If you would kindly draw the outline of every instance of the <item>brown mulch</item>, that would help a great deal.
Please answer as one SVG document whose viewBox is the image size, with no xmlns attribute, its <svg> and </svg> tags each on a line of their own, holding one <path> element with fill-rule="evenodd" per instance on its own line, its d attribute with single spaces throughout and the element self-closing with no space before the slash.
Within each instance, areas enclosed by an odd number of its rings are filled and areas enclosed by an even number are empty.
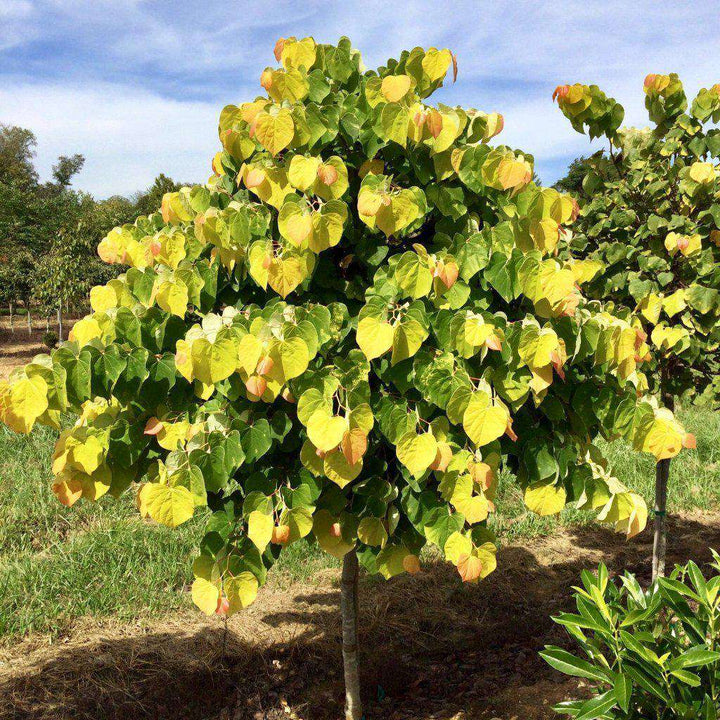
<svg viewBox="0 0 720 720">
<path fill-rule="evenodd" d="M 54 641 L 36 636 L 0 653 L 0 719 L 5 720 L 132 720 L 137 719 L 223 720 L 266 719 L 336 720 L 342 716 L 343 689 L 339 639 L 337 574 L 326 570 L 311 584 L 296 584 L 282 591 L 272 582 L 262 590 L 254 606 L 229 620 L 227 637 L 221 620 L 187 613 L 161 621 L 121 625 L 111 622 L 79 621 L 68 636 Z M 566 643 L 564 632 L 549 619 L 552 614 L 569 607 L 571 586 L 577 583 L 580 571 L 605 560 L 612 572 L 633 571 L 648 581 L 652 538 L 650 531 L 630 542 L 603 528 L 583 527 L 562 531 L 551 537 L 510 545 L 500 551 L 498 571 L 477 586 L 462 586 L 452 567 L 437 563 L 415 577 L 402 576 L 386 582 L 366 578 L 361 585 L 361 620 L 362 676 L 367 720 L 548 720 L 555 716 L 549 706 L 578 692 L 577 684 L 549 668 L 536 654 L 546 643 Z M 720 514 L 697 513 L 671 521 L 671 561 L 708 561 L 711 547 L 720 547 Z"/>
</svg>

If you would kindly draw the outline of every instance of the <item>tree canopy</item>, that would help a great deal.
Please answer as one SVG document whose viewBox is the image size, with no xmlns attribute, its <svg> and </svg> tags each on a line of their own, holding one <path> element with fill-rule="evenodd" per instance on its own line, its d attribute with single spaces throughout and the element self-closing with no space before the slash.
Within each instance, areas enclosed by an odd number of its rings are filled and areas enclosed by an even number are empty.
<svg viewBox="0 0 720 720">
<path fill-rule="evenodd" d="M 649 338 L 659 370 L 650 374 L 655 386 L 668 395 L 702 391 L 710 385 L 720 391 L 720 208 L 720 131 L 712 125 L 720 120 L 720 84 L 699 91 L 690 106 L 678 75 L 648 75 L 644 83 L 645 104 L 654 127 L 641 129 L 620 127 L 625 110 L 595 86 L 562 86 L 555 91 L 560 108 L 578 131 L 607 139 L 610 148 L 582 161 L 584 173 L 578 195 L 582 207 L 570 248 L 572 254 L 601 263 L 604 269 L 585 286 L 590 297 L 610 299 L 632 311 Z"/>
<path fill-rule="evenodd" d="M 220 144 L 208 183 L 164 194 L 160 211 L 113 229 L 98 246 L 102 260 L 127 267 L 117 278 L 90 290 L 92 313 L 75 325 L 70 342 L 18 371 L 0 387 L 0 418 L 17 431 L 28 432 L 36 422 L 59 425 L 60 413 L 72 411 L 79 419 L 62 432 L 53 457 L 54 493 L 66 504 L 122 493 L 136 482 L 139 511 L 173 527 L 203 512 L 208 524 L 194 568 L 193 599 L 204 612 L 232 613 L 249 605 L 284 546 L 307 537 L 338 558 L 355 548 L 364 567 L 385 577 L 419 570 L 419 552 L 427 542 L 436 545 L 465 581 L 475 582 L 495 569 L 496 544 L 487 522 L 495 508 L 498 475 L 506 471 L 520 485 L 529 509 L 543 515 L 557 513 L 570 501 L 632 536 L 646 526 L 645 502 L 615 478 L 593 439 L 623 437 L 659 458 L 677 454 L 689 436 L 672 414 L 644 394 L 648 384 L 637 363 L 648 353 L 640 327 L 584 297 L 582 289 L 601 268 L 591 261 L 557 259 L 578 209 L 571 197 L 533 183 L 533 156 L 490 141 L 503 129 L 502 115 L 427 101 L 458 68 L 450 50 L 416 48 L 370 71 L 345 37 L 336 46 L 288 37 L 274 47 L 279 67 L 267 68 L 260 79 L 267 96 L 222 109 L 219 123 Z"/>
</svg>

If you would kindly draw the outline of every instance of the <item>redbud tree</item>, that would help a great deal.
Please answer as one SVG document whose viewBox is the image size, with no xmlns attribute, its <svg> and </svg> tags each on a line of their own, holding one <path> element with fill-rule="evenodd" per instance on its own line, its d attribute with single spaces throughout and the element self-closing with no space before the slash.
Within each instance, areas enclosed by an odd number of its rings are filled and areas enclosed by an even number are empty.
<svg viewBox="0 0 720 720">
<path fill-rule="evenodd" d="M 0 389 L 0 410 L 5 424 L 26 433 L 38 422 L 60 427 L 61 413 L 74 413 L 78 421 L 61 432 L 53 458 L 53 491 L 64 504 L 134 491 L 141 514 L 174 527 L 201 513 L 208 523 L 194 567 L 193 600 L 206 613 L 232 614 L 250 605 L 284 547 L 307 538 L 343 562 L 342 605 L 347 718 L 360 718 L 356 605 L 358 564 L 386 578 L 420 569 L 420 552 L 427 543 L 436 546 L 465 582 L 476 583 L 496 568 L 496 540 L 488 528 L 501 467 L 516 477 L 529 509 L 542 515 L 558 513 L 568 502 L 590 510 L 630 536 L 643 529 L 647 513 L 644 501 L 614 478 L 593 439 L 623 437 L 657 456 L 678 452 L 686 433 L 670 414 L 644 395 L 645 381 L 635 362 L 646 346 L 636 327 L 584 298 L 581 289 L 598 269 L 591 263 L 554 257 L 577 208 L 570 197 L 532 183 L 533 157 L 491 141 L 504 126 L 500 115 L 427 102 L 457 66 L 450 50 L 416 48 L 368 72 L 346 38 L 334 46 L 289 37 L 274 48 L 280 68 L 267 68 L 260 78 L 267 95 L 223 109 L 218 127 L 223 150 L 214 157 L 209 182 L 165 195 L 160 212 L 114 230 L 98 246 L 102 260 L 128 266 L 126 273 L 91 292 L 92 313 L 75 325 L 69 342 L 17 371 Z"/>
<path fill-rule="evenodd" d="M 717 162 L 720 157 L 720 130 L 708 125 L 720 121 L 720 84 L 700 91 L 690 107 L 678 75 L 648 75 L 644 84 L 646 106 L 653 128 L 620 128 L 625 113 L 621 105 L 594 86 L 575 85 L 558 87 L 555 94 L 561 109 L 576 130 L 608 141 L 608 151 L 599 151 L 588 160 L 581 196 L 582 209 L 570 247 L 571 253 L 604 268 L 584 287 L 591 298 L 610 299 L 633 313 L 631 321 L 648 336 L 653 362 L 648 376 L 652 389 L 661 395 L 664 405 L 673 409 L 676 396 L 693 397 L 706 391 L 717 398 L 720 385 L 720 175 Z M 665 559 L 665 527 L 666 491 L 671 453 L 661 455 L 656 474 L 656 530 L 653 575 L 663 574 Z"/>
</svg>

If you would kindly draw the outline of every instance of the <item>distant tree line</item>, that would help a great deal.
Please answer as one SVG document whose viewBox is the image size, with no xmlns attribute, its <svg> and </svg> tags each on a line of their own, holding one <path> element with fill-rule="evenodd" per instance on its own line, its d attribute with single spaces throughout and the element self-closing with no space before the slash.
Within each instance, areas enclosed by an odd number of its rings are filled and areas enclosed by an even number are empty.
<svg viewBox="0 0 720 720">
<path fill-rule="evenodd" d="M 20 304 L 26 312 L 28 329 L 32 330 L 32 315 L 57 317 L 61 337 L 63 314 L 79 310 L 92 286 L 104 283 L 118 272 L 117 267 L 104 264 L 97 255 L 96 248 L 100 239 L 115 226 L 134 222 L 137 217 L 157 211 L 164 193 L 177 190 L 181 185 L 161 173 L 149 188 L 130 197 L 114 196 L 104 200 L 96 200 L 90 194 L 71 188 L 72 179 L 84 167 L 84 155 L 60 156 L 53 168 L 51 181 L 41 182 L 35 165 L 36 137 L 30 129 L 0 124 L 0 303 L 9 310 L 12 325 L 13 313 Z"/>
</svg>

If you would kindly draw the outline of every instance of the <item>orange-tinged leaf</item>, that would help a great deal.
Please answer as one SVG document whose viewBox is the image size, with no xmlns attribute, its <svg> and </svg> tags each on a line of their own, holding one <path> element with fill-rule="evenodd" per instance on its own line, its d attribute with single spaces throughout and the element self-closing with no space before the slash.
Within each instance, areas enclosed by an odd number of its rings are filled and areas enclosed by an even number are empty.
<svg viewBox="0 0 720 720">
<path fill-rule="evenodd" d="M 472 555 L 463 554 L 458 558 L 457 568 L 463 582 L 476 582 L 481 576 L 483 567 L 482 562 L 479 558 Z"/>
<path fill-rule="evenodd" d="M 683 447 L 687 449 L 696 449 L 697 445 L 696 438 L 694 434 L 690 433 L 686 433 L 683 439 Z"/>
<path fill-rule="evenodd" d="M 77 479 L 67 479 L 59 482 L 53 483 L 51 487 L 52 491 L 56 496 L 60 503 L 68 507 L 72 506 L 82 497 L 83 491 L 82 483 Z"/>
<path fill-rule="evenodd" d="M 163 422 L 156 417 L 151 417 L 147 422 L 145 426 L 144 433 L 146 435 L 156 435 L 162 430 L 164 426 Z"/>
<path fill-rule="evenodd" d="M 317 170 L 317 175 L 321 182 L 326 185 L 329 186 L 333 185 L 338 179 L 338 170 L 334 166 L 327 164 L 321 164 Z"/>
<path fill-rule="evenodd" d="M 452 449 L 448 443 L 444 442 L 438 442 L 436 456 L 430 467 L 433 471 L 445 472 L 453 456 Z"/>
<path fill-rule="evenodd" d="M 258 375 L 253 375 L 246 380 L 245 385 L 248 393 L 258 398 L 262 396 L 267 387 L 267 382 L 265 378 Z"/>
<path fill-rule="evenodd" d="M 286 40 L 285 38 L 279 38 L 276 43 L 274 49 L 274 56 L 279 63 L 281 61 L 282 53 Z"/>
<path fill-rule="evenodd" d="M 273 360 L 270 356 L 265 356 L 259 360 L 256 370 L 257 374 L 265 376 L 269 375 L 272 370 L 275 364 Z"/>
<path fill-rule="evenodd" d="M 284 524 L 282 525 L 276 525 L 273 529 L 271 539 L 271 543 L 276 544 L 284 545 L 288 542 L 290 535 L 290 529 L 289 525 Z"/>
<path fill-rule="evenodd" d="M 411 554 L 407 554 L 403 559 L 402 564 L 404 570 L 410 574 L 415 574 L 420 572 L 421 568 L 419 559 L 417 555 Z"/>
<path fill-rule="evenodd" d="M 250 168 L 245 175 L 244 182 L 248 189 L 254 188 L 259 186 L 266 180 L 266 174 L 264 170 L 260 168 Z"/>
<path fill-rule="evenodd" d="M 367 449 L 367 436 L 362 429 L 357 427 L 345 432 L 341 444 L 341 449 L 349 465 L 354 465 L 362 459 Z"/>
</svg>

